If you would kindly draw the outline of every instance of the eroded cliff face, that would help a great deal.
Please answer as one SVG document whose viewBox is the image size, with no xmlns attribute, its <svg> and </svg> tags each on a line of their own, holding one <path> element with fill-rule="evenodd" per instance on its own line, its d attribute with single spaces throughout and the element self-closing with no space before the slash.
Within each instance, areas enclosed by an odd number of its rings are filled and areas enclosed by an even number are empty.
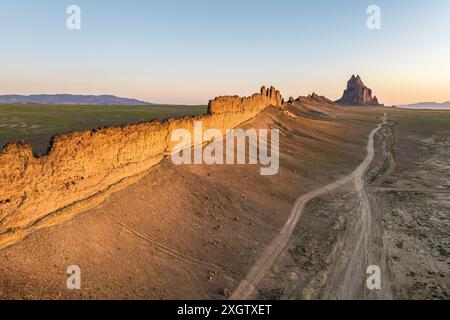
<svg viewBox="0 0 450 320">
<path fill-rule="evenodd" d="M 345 105 L 353 105 L 357 106 L 359 105 L 380 106 L 379 102 L 376 96 L 372 98 L 372 90 L 365 86 L 360 76 L 358 75 L 355 77 L 353 74 L 351 78 L 347 84 L 347 88 L 344 92 L 343 97 L 335 102 Z"/>
<path fill-rule="evenodd" d="M 220 97 L 210 101 L 207 115 L 202 116 L 172 120 L 163 123 L 156 121 L 146 123 L 72 133 L 60 135 L 54 138 L 48 155 L 41 157 L 34 156 L 30 145 L 22 143 L 7 144 L 0 153 L 0 248 L 21 239 L 34 230 L 60 222 L 85 209 L 90 200 L 101 199 L 104 194 L 134 182 L 170 153 L 177 142 L 171 142 L 171 135 L 174 130 L 181 128 L 194 132 L 194 121 L 203 121 L 203 129 L 216 128 L 224 132 L 254 117 L 269 105 L 282 106 L 283 100 L 279 92 L 273 88 L 267 89 L 263 87 L 260 93 L 247 98 L 233 97 Z"/>
<path fill-rule="evenodd" d="M 242 98 L 238 96 L 229 96 L 219 97 L 213 100 L 209 103 L 208 113 L 214 114 L 235 113 L 252 113 L 256 114 L 269 105 L 274 105 L 278 106 L 283 103 L 283 99 L 279 91 L 272 87 L 268 89 L 262 86 L 260 94 L 255 94 L 251 97 Z"/>
</svg>

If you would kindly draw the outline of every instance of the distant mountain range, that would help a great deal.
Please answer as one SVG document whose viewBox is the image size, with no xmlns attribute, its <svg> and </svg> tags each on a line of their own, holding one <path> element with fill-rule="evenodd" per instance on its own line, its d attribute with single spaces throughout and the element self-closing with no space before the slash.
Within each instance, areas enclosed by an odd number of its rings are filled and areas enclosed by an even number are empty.
<svg viewBox="0 0 450 320">
<path fill-rule="evenodd" d="M 64 105 L 153 105 L 155 104 L 139 100 L 119 97 L 111 95 L 82 95 L 60 94 L 41 94 L 37 95 L 0 95 L 0 104 L 51 104 L 55 105 L 59 104 Z"/>
<path fill-rule="evenodd" d="M 448 102 L 440 103 L 432 102 L 428 102 L 418 103 L 406 105 L 402 105 L 398 106 L 401 108 L 420 109 L 450 109 L 450 101 Z"/>
</svg>

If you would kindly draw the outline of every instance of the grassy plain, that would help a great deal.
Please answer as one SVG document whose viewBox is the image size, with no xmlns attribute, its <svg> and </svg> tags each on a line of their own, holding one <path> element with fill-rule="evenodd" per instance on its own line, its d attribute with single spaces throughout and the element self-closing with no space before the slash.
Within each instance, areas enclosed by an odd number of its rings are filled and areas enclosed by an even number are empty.
<svg viewBox="0 0 450 320">
<path fill-rule="evenodd" d="M 140 106 L 111 106 L 61 105 L 0 105 L 0 148 L 5 144 L 9 142 L 26 141 L 31 143 L 36 154 L 43 154 L 48 149 L 50 138 L 55 135 L 62 133 L 108 126 L 116 126 L 129 123 L 135 123 L 153 120 L 162 120 L 170 118 L 178 118 L 200 114 L 204 114 L 207 110 L 207 106 L 197 105 L 198 106 L 175 105 Z"/>
</svg>

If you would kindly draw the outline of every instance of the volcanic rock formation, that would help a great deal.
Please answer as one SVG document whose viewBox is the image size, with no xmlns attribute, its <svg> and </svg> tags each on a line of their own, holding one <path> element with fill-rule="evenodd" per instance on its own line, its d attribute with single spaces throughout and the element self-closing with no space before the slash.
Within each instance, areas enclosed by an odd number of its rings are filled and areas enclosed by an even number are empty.
<svg viewBox="0 0 450 320">
<path fill-rule="evenodd" d="M 361 105 L 380 106 L 377 97 L 372 97 L 372 90 L 365 86 L 360 76 L 358 74 L 355 78 L 355 75 L 352 75 L 351 79 L 347 82 L 347 89 L 345 90 L 342 98 L 336 101 L 337 103 L 345 105 Z"/>
<path fill-rule="evenodd" d="M 219 97 L 210 101 L 207 115 L 164 121 L 155 121 L 63 134 L 54 137 L 48 154 L 41 157 L 34 157 L 31 145 L 24 143 L 9 143 L 0 150 L 0 249 L 23 238 L 32 232 L 61 222 L 102 202 L 109 194 L 137 181 L 166 156 L 170 156 L 179 142 L 171 139 L 172 133 L 178 129 L 185 129 L 193 134 L 196 121 L 202 121 L 204 129 L 218 129 L 224 134 L 231 129 L 255 117 L 268 106 L 282 107 L 283 99 L 279 91 L 272 87 L 268 89 L 262 87 L 261 92 L 248 97 L 231 96 Z"/>
</svg>

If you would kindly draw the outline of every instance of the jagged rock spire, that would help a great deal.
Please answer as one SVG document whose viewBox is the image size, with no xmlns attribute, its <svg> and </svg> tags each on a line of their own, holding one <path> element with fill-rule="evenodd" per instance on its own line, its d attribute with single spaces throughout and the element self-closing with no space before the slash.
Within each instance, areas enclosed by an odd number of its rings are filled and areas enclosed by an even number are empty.
<svg viewBox="0 0 450 320">
<path fill-rule="evenodd" d="M 378 106 L 380 105 L 378 101 L 377 97 L 372 97 L 372 90 L 365 86 L 360 76 L 353 75 L 347 83 L 347 88 L 344 92 L 343 97 L 335 102 L 345 105 L 369 105 Z"/>
</svg>

